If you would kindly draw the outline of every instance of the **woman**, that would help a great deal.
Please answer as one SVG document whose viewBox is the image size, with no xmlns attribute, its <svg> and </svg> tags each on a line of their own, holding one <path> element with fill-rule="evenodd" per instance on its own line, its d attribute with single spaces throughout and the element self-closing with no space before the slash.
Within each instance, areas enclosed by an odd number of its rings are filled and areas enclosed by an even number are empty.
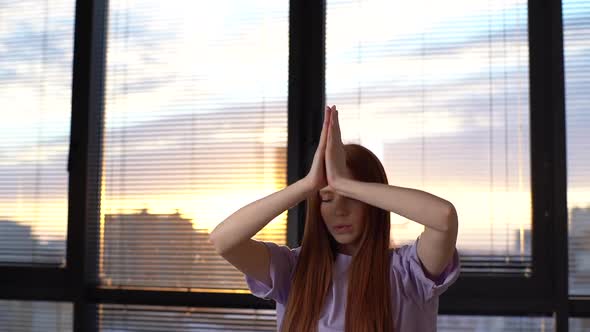
<svg viewBox="0 0 590 332">
<path fill-rule="evenodd" d="M 321 136 L 310 170 L 307 176 L 284 189 L 243 207 L 217 226 L 210 235 L 210 239 L 219 254 L 245 274 L 247 283 L 253 294 L 259 297 L 276 300 L 277 326 L 280 331 L 417 331 L 422 332 L 435 331 L 439 296 L 458 278 L 460 269 L 458 253 L 455 247 L 458 228 L 457 212 L 450 202 L 422 191 L 389 185 L 382 165 L 374 154 L 358 144 L 342 145 L 337 109 L 333 106 L 326 108 Z M 307 211 L 304 235 L 301 246 L 294 249 L 272 243 L 251 240 L 254 235 L 279 214 L 296 205 L 303 199 L 307 199 Z M 424 225 L 424 230 L 413 244 L 390 249 L 390 211 Z"/>
</svg>

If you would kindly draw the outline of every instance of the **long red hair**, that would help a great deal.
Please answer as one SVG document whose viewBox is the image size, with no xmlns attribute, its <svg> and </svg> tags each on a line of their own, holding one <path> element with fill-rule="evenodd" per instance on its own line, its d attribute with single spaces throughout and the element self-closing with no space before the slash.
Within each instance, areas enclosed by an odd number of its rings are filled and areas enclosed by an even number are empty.
<svg viewBox="0 0 590 332">
<path fill-rule="evenodd" d="M 348 277 L 348 291 L 346 309 L 345 331 L 350 332 L 378 331 L 383 332 L 393 331 L 393 325 L 391 299 L 389 250 L 390 246 L 390 212 L 368 205 L 369 212 L 360 241 L 359 249 L 352 259 Z M 321 215 L 319 191 L 306 200 L 307 206 L 305 228 L 298 261 L 294 273 L 281 330 L 285 332 L 316 331 L 322 308 L 332 280 L 332 270 L 336 254 L 337 243 L 326 227 Z M 345 144 L 347 166 L 356 180 L 366 182 L 388 183 L 384 169 L 378 158 L 370 151 L 361 145 Z"/>
</svg>

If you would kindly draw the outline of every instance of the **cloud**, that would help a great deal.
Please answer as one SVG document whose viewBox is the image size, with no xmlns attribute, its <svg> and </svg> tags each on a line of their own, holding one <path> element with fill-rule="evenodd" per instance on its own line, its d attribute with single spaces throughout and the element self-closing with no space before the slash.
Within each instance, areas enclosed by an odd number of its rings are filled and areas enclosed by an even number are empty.
<svg viewBox="0 0 590 332">
<path fill-rule="evenodd" d="M 238 20 L 245 17 L 240 7 L 217 2 L 207 11 L 175 6 L 165 2 L 113 2 L 111 10 L 107 65 L 106 130 L 104 163 L 108 197 L 128 196 L 139 201 L 181 192 L 188 201 L 194 188 L 211 191 L 220 207 L 224 202 L 223 190 L 244 193 L 257 185 L 271 187 L 278 182 L 275 165 L 286 168 L 288 61 L 288 8 L 275 2 L 256 2 L 258 9 L 270 4 L 276 6 L 268 17 L 263 10 L 251 13 L 250 20 Z M 503 189 L 503 179 L 528 179 L 528 137 L 529 123 L 526 21 L 518 27 L 507 21 L 506 30 L 489 32 L 480 25 L 452 40 L 451 30 L 442 28 L 458 22 L 425 21 L 400 32 L 382 30 L 387 11 L 363 31 L 380 32 L 363 41 L 361 50 L 366 51 L 361 65 L 355 65 L 359 42 L 346 33 L 356 28 L 345 21 L 356 9 L 350 7 L 342 16 L 328 16 L 328 29 L 344 36 L 328 40 L 328 101 L 342 109 L 342 125 L 348 139 L 371 145 L 386 162 L 394 177 L 402 174 L 413 183 L 423 180 L 489 187 L 491 155 L 495 188 Z M 66 160 L 68 149 L 72 40 L 64 37 L 72 27 L 72 18 L 64 14 L 49 22 L 54 36 L 43 41 L 41 20 L 27 20 L 14 15 L 18 20 L 0 22 L 0 101 L 11 113 L 11 119 L 0 124 L 3 139 L 0 143 L 0 200 L 12 200 L 16 191 L 24 199 L 60 199 L 67 184 Z M 590 123 L 583 115 L 587 108 L 583 97 L 568 105 L 569 132 L 581 136 L 568 142 L 569 176 L 574 188 L 590 188 L 586 172 L 584 134 Z M 578 43 L 569 48 L 569 61 L 582 63 L 590 58 L 587 44 Z M 583 77 L 569 74 L 567 91 L 584 91 Z M 409 11 L 397 11 L 395 16 L 409 20 L 422 4 L 407 4 Z M 43 61 L 28 56 L 39 44 L 48 46 Z M 494 56 L 508 54 L 489 65 L 488 36 L 494 41 Z M 411 34 L 430 30 L 423 48 Z M 490 9 L 474 1 L 465 3 L 476 12 Z M 494 8 L 494 21 L 500 23 L 504 9 Z M 571 26 L 566 35 L 576 36 L 581 27 Z M 509 134 L 507 159 L 504 154 L 504 134 Z M 24 38 L 34 40 L 34 47 L 21 45 Z M 389 47 L 385 53 L 371 53 L 383 46 Z M 376 13 L 376 7 L 370 7 L 364 14 Z M 36 186 L 34 179 L 42 179 L 42 187 Z M 503 44 L 504 33 L 512 38 Z M 519 151 L 516 134 L 522 139 Z M 156 12 L 161 22 L 153 21 Z M 43 85 L 41 78 L 52 79 Z M 490 132 L 495 143 L 489 144 Z"/>
</svg>

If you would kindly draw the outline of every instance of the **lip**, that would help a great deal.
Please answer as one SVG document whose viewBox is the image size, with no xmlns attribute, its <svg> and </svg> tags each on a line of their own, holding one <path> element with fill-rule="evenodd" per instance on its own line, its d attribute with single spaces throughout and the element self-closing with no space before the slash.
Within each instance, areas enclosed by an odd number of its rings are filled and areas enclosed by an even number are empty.
<svg viewBox="0 0 590 332">
<path fill-rule="evenodd" d="M 344 233 L 348 233 L 352 231 L 352 225 L 348 224 L 342 224 L 344 225 L 339 225 L 333 226 L 333 228 L 334 232 L 339 234 Z"/>
</svg>

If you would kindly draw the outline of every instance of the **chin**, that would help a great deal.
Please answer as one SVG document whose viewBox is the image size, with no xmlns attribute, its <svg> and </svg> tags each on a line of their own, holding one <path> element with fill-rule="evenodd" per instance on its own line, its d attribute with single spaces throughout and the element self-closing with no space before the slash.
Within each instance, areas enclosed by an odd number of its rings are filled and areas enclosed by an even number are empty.
<svg viewBox="0 0 590 332">
<path fill-rule="evenodd" d="M 356 236 L 353 234 L 332 234 L 333 238 L 340 244 L 351 244 L 355 243 L 359 240 L 360 236 Z"/>
</svg>

